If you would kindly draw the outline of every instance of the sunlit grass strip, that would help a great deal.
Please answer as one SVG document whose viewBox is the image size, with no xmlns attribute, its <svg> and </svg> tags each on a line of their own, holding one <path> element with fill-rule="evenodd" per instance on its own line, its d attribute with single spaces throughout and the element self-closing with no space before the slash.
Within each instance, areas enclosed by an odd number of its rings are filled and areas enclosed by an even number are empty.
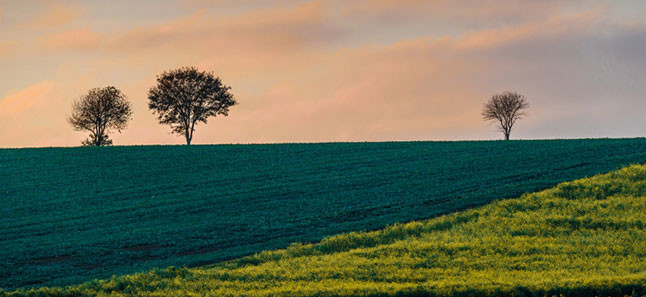
<svg viewBox="0 0 646 297">
<path fill-rule="evenodd" d="M 421 222 L 399 224 L 374 232 L 357 232 L 330 237 L 317 244 L 295 244 L 284 250 L 270 251 L 212 266 L 192 269 L 172 268 L 93 282 L 65 288 L 47 288 L 1 293 L 2 296 L 83 296 L 87 295 L 110 296 L 553 296 L 646 296 L 646 166 L 635 165 L 611 173 L 561 184 L 552 189 L 514 199 L 501 200 L 485 206 Z"/>
</svg>

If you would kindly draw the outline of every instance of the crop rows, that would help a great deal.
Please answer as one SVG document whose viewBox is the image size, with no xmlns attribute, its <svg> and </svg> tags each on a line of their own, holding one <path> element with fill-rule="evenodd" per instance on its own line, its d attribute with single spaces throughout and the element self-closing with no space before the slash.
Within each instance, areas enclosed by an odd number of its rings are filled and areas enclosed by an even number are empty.
<svg viewBox="0 0 646 297">
<path fill-rule="evenodd" d="M 0 149 L 0 243 L 0 288 L 11 289 L 24 286 L 63 285 L 166 266 L 196 266 L 286 246 L 293 242 L 313 242 L 334 234 L 359 230 L 373 230 L 395 223 L 427 218 L 487 203 L 500 197 L 511 197 L 552 186 L 559 182 L 592 175 L 646 160 L 646 139 L 533 141 L 348 143 L 260 145 L 177 146 L 151 146 L 84 148 Z"/>
</svg>

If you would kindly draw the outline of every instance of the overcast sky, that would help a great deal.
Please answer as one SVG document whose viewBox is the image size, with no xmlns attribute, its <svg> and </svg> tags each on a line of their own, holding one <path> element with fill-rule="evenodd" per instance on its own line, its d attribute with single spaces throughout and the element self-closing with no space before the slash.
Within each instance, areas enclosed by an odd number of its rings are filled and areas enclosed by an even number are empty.
<svg viewBox="0 0 646 297">
<path fill-rule="evenodd" d="M 186 140 L 170 132 L 170 127 L 160 125 L 147 106 L 147 93 L 160 72 L 183 66 L 193 66 L 213 72 L 229 85 L 239 104 L 231 109 L 228 117 L 219 117 L 197 126 L 193 143 L 235 143 L 424 140 L 499 139 L 503 136 L 480 119 L 482 104 L 493 94 L 507 90 L 524 93 L 531 104 L 528 117 L 517 123 L 511 138 L 646 137 L 646 1 L 558 1 L 496 0 L 303 1 L 171 0 L 161 1 L 43 1 L 4 0 L 0 1 L 0 147 L 47 146 L 76 146 L 88 135 L 73 130 L 66 121 L 72 103 L 91 88 L 112 85 L 122 90 L 133 104 L 135 114 L 127 130 L 111 135 L 115 144 L 181 144 Z"/>
</svg>

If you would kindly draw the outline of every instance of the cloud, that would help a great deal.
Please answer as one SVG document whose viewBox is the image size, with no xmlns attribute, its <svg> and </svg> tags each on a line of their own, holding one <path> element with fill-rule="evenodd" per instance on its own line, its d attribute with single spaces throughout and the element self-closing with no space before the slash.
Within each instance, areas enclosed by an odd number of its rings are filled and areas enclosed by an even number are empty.
<svg viewBox="0 0 646 297">
<path fill-rule="evenodd" d="M 52 81 L 45 81 L 30 86 L 22 90 L 17 90 L 9 91 L 4 97 L 0 99 L 0 113 L 5 117 L 13 117 L 18 116 L 22 113 L 32 109 L 35 107 L 39 107 L 46 103 L 52 97 L 53 83 Z"/>
<path fill-rule="evenodd" d="M 223 125 L 239 126 L 247 128 L 242 137 L 261 137 L 267 141 L 364 140 L 411 139 L 429 138 L 438 130 L 453 131 L 480 120 L 477 116 L 465 122 L 465 115 L 476 113 L 479 106 L 466 104 L 459 108 L 452 103 L 457 97 L 464 101 L 476 93 L 463 86 L 460 79 L 468 68 L 454 61 L 446 62 L 433 56 L 446 57 L 445 48 L 438 46 L 425 37 L 384 47 L 363 48 L 351 51 L 341 51 L 320 58 L 316 68 L 301 70 L 293 77 L 270 88 L 261 100 L 267 103 L 260 108 L 235 119 L 222 119 Z M 229 138 L 243 140 L 239 135 L 229 134 Z M 265 130 L 276 131 L 271 135 L 263 135 Z M 226 133 L 227 128 L 220 128 L 219 134 Z M 325 77 L 319 77 L 320 72 L 326 73 Z"/>
<path fill-rule="evenodd" d="M 71 5 L 61 2 L 52 2 L 46 10 L 41 13 L 37 15 L 29 22 L 25 25 L 30 28 L 42 29 L 67 24 L 71 22 L 83 13 L 82 9 L 76 6 Z"/>
<path fill-rule="evenodd" d="M 397 1 L 383 0 L 358 0 L 350 2 L 341 0 L 327 1 L 341 16 L 348 17 L 379 20 L 390 23 L 397 23 L 423 20 L 442 25 L 449 24 L 468 27 L 480 27 L 484 24 L 491 26 L 539 20 L 562 10 L 562 4 L 557 0 L 536 1 L 516 0 L 510 0 L 502 2 L 497 0 L 437 0 L 433 1 L 419 0 L 401 0 Z M 576 3 L 582 1 L 574 0 L 569 3 Z"/>
<path fill-rule="evenodd" d="M 645 85 L 641 55 L 646 41 L 646 24 L 612 22 L 601 8 L 583 6 L 566 8 L 557 1 L 500 1 L 356 1 L 286 1 L 279 4 L 264 2 L 235 2 L 244 7 L 222 14 L 223 6 L 200 4 L 195 12 L 171 20 L 153 21 L 144 26 L 125 26 L 99 34 L 90 30 L 91 24 L 38 38 L 38 56 L 62 69 L 50 77 L 54 85 L 46 97 L 33 95 L 37 103 L 12 114 L 23 122 L 10 124 L 35 138 L 20 140 L 10 138 L 0 130 L 0 145 L 77 145 L 83 133 L 74 133 L 64 121 L 71 100 L 89 88 L 114 85 L 123 90 L 133 103 L 135 116 L 127 131 L 113 136 L 116 144 L 182 143 L 182 138 L 169 134 L 169 127 L 159 125 L 147 106 L 147 92 L 161 71 L 188 65 L 215 72 L 232 90 L 240 104 L 234 107 L 228 117 L 219 117 L 197 127 L 196 143 L 432 139 L 478 139 L 499 137 L 498 133 L 479 119 L 482 103 L 495 93 L 510 89 L 526 94 L 532 105 L 529 117 L 518 123 L 516 135 L 524 137 L 571 137 L 640 135 L 635 127 L 646 125 L 646 120 L 637 112 L 646 108 L 641 85 Z M 78 49 L 92 51 L 92 55 L 78 55 Z M 46 129 L 36 123 L 52 122 Z M 612 134 L 614 128 L 622 130 Z"/>
<path fill-rule="evenodd" d="M 259 48 L 265 50 L 282 50 L 302 46 L 307 41 L 320 42 L 322 37 L 333 37 L 333 26 L 322 21 L 323 15 L 323 5 L 318 2 L 307 2 L 295 6 L 272 8 L 256 11 L 252 11 L 233 16 L 222 16 L 214 17 L 206 10 L 199 10 L 189 15 L 161 25 L 134 29 L 124 34 L 114 37 L 111 43 L 113 48 L 129 51 L 134 50 L 146 50 L 156 48 L 173 49 L 174 46 L 191 44 L 193 50 L 201 49 L 222 52 L 255 51 Z"/>
<path fill-rule="evenodd" d="M 535 39 L 552 38 L 557 35 L 562 34 L 570 34 L 574 31 L 589 27 L 598 16 L 598 12 L 594 11 L 587 11 L 582 13 L 567 15 L 556 15 L 540 21 L 522 24 L 493 29 L 489 29 L 467 34 L 460 39 L 457 44 L 457 49 L 483 49 L 496 46 L 500 46 L 509 42 L 525 39 Z"/>
<path fill-rule="evenodd" d="M 16 42 L 14 41 L 0 41 L 0 56 L 5 55 L 12 51 L 15 47 L 16 46 Z"/>
<path fill-rule="evenodd" d="M 85 133 L 75 133 L 66 121 L 67 117 L 70 113 L 72 101 L 83 92 L 76 88 L 85 88 L 88 84 L 84 78 L 78 78 L 74 80 L 76 84 L 72 84 L 68 78 L 62 77 L 55 80 L 47 80 L 38 82 L 21 89 L 8 91 L 0 100 L 0 142 L 3 147 L 63 146 L 79 144 Z"/>
<path fill-rule="evenodd" d="M 256 109 L 239 106 L 229 119 L 220 119 L 216 135 L 209 131 L 201 132 L 203 136 L 244 142 L 254 138 L 264 141 L 369 140 L 416 139 L 453 139 L 497 137 L 496 132 L 480 120 L 480 107 L 491 94 L 509 89 L 520 91 L 529 97 L 533 105 L 530 120 L 518 124 L 520 136 L 524 129 L 549 138 L 549 131 L 541 131 L 541 126 L 550 126 L 540 121 L 555 119 L 549 114 L 560 114 L 559 121 L 564 127 L 558 137 L 600 136 L 597 127 L 608 120 L 625 115 L 633 116 L 633 124 L 641 118 L 632 111 L 634 107 L 617 105 L 610 97 L 623 95 L 622 103 L 639 97 L 634 88 L 616 89 L 624 83 L 599 84 L 598 79 L 610 79 L 617 74 L 596 72 L 600 77 L 591 76 L 596 66 L 588 60 L 584 52 L 603 48 L 598 45 L 608 43 L 620 48 L 636 48 L 628 37 L 621 43 L 595 35 L 598 14 L 585 12 L 561 15 L 533 23 L 471 33 L 452 38 L 425 37 L 402 41 L 386 46 L 372 46 L 319 54 L 311 67 L 302 68 L 288 64 L 274 75 L 282 78 L 251 103 L 247 97 L 240 101 L 256 105 Z M 587 117 L 589 123 L 586 127 L 575 122 Z M 639 72 L 622 67 L 626 74 Z M 291 76 L 281 76 L 280 72 L 295 73 Z M 628 60 L 640 59 L 635 55 Z"/>
<path fill-rule="evenodd" d="M 100 34 L 92 31 L 88 28 L 81 28 L 68 31 L 64 31 L 41 36 L 39 42 L 41 46 L 47 49 L 95 49 L 102 44 L 104 37 Z"/>
</svg>

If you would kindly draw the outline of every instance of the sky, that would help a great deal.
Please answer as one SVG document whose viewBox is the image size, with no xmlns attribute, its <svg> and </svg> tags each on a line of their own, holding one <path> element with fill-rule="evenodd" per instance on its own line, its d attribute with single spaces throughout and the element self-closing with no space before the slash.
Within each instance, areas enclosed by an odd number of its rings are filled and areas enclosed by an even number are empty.
<svg viewBox="0 0 646 297">
<path fill-rule="evenodd" d="M 557 1 L 499 0 L 331 0 L 327 1 L 283 0 L 226 0 L 74 1 L 0 0 L 0 147 L 78 146 L 88 133 L 75 131 L 67 122 L 72 103 L 93 87 L 115 86 L 124 92 L 133 106 L 134 116 L 126 130 L 110 134 L 115 145 L 184 144 L 183 136 L 172 134 L 169 126 L 161 125 L 148 107 L 147 93 L 161 72 L 189 65 L 213 73 L 229 86 L 239 104 L 231 108 L 228 117 L 216 117 L 196 127 L 194 144 L 359 141 L 452 140 L 502 139 L 496 127 L 483 121 L 480 115 L 484 103 L 497 92 L 512 91 L 524 94 L 530 104 L 527 117 L 517 123 L 510 137 L 519 139 L 623 137 L 646 137 L 646 0 Z"/>
</svg>

